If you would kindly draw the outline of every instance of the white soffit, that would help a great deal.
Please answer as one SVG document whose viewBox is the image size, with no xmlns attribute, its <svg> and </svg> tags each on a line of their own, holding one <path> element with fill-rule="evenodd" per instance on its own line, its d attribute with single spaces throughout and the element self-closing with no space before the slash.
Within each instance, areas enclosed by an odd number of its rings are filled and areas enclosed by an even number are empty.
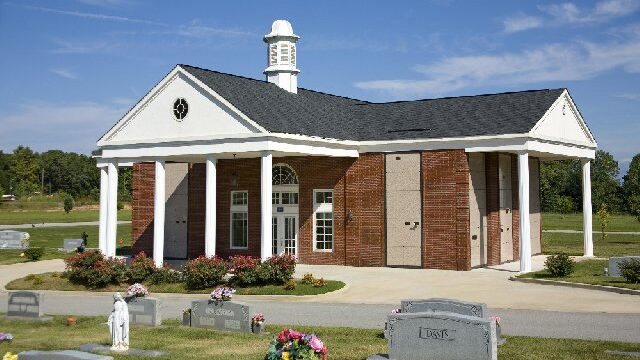
<svg viewBox="0 0 640 360">
<path fill-rule="evenodd" d="M 590 145 L 594 147 L 597 145 L 595 140 L 581 116 L 575 104 L 566 90 L 565 90 L 533 128 L 530 133 L 531 137 L 545 139 L 552 139 L 566 143 L 580 145 Z"/>
<path fill-rule="evenodd" d="M 228 102 L 178 66 L 155 87 L 130 111 L 111 129 L 98 141 L 97 145 L 102 146 L 114 144 L 180 140 L 186 138 L 208 136 L 217 137 L 228 135 L 263 133 L 264 129 L 241 113 Z M 173 110 L 174 102 L 180 98 L 184 98 L 188 104 L 188 112 L 185 118 L 179 121 L 174 117 Z"/>
</svg>

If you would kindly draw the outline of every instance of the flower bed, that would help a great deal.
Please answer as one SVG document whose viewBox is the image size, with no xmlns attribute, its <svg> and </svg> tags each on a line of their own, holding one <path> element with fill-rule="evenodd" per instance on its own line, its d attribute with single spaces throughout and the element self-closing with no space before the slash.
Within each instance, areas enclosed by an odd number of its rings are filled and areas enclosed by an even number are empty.
<svg viewBox="0 0 640 360">
<path fill-rule="evenodd" d="M 278 334 L 270 343 L 265 359 L 268 360 L 326 360 L 328 352 L 326 347 L 320 339 L 313 334 L 308 334 L 289 329 L 285 329 Z"/>
</svg>

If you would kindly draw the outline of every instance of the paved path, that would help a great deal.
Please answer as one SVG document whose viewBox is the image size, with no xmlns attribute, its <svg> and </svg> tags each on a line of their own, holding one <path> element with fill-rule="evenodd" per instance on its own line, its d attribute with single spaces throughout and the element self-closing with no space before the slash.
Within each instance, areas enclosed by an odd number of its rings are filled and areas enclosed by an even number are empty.
<svg viewBox="0 0 640 360">
<path fill-rule="evenodd" d="M 551 229 L 547 229 L 549 230 L 542 230 L 543 232 L 552 233 L 565 233 L 572 234 L 583 233 L 583 231 L 581 230 Z M 628 231 L 607 231 L 607 234 L 614 235 L 620 234 L 625 235 L 640 235 L 640 232 Z M 600 234 L 600 231 L 593 230 L 592 232 L 595 234 Z"/>
<path fill-rule="evenodd" d="M 64 227 L 87 226 L 98 226 L 100 221 L 91 221 L 89 222 L 78 222 L 56 223 L 42 223 L 7 225 L 0 225 L 0 230 L 5 230 L 26 229 L 35 228 L 58 227 Z M 126 224 L 130 224 L 132 221 L 118 221 L 117 224 L 119 225 Z"/>
<path fill-rule="evenodd" d="M 299 273 L 312 272 L 317 275 L 345 281 L 348 285 L 345 289 L 325 295 L 300 297 L 276 296 L 237 296 L 238 300 L 250 303 L 254 312 L 263 312 L 272 324 L 301 324 L 315 326 L 344 326 L 382 329 L 386 316 L 390 310 L 398 306 L 401 298 L 448 297 L 487 302 L 491 313 L 502 317 L 504 333 L 510 335 L 561 338 L 594 339 L 640 342 L 640 297 L 589 290 L 517 283 L 506 280 L 518 263 L 511 263 L 492 269 L 482 269 L 466 272 L 379 268 L 363 268 L 299 265 Z M 45 312 L 49 314 L 107 315 L 111 308 L 111 293 L 100 293 L 46 291 Z M 65 264 L 60 260 L 48 260 L 40 262 L 0 266 L 0 288 L 4 287 L 9 280 L 32 273 L 63 270 Z M 207 295 L 155 294 L 161 301 L 161 309 L 164 319 L 177 319 L 193 299 L 206 298 Z M 6 311 L 6 292 L 0 294 L 0 311 Z M 533 267 L 539 267 L 542 260 L 536 256 Z"/>
</svg>

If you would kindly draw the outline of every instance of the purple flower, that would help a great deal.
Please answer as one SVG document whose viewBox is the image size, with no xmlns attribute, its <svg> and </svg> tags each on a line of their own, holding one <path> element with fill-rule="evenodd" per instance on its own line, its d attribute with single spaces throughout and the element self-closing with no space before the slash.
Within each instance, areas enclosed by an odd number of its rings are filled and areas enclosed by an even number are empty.
<svg viewBox="0 0 640 360">
<path fill-rule="evenodd" d="M 323 342 L 318 338 L 314 335 L 312 335 L 308 343 L 310 347 L 315 351 L 313 352 L 320 352 L 323 350 L 324 346 Z"/>
</svg>

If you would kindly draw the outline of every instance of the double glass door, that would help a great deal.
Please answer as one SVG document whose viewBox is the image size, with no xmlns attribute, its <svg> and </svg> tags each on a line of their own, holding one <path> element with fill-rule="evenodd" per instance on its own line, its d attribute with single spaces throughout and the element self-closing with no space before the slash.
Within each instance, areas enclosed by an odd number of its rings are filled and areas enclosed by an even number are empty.
<svg viewBox="0 0 640 360">
<path fill-rule="evenodd" d="M 297 242 L 298 220 L 298 216 L 293 214 L 274 214 L 272 220 L 272 250 L 273 254 L 288 254 L 297 256 Z"/>
</svg>

